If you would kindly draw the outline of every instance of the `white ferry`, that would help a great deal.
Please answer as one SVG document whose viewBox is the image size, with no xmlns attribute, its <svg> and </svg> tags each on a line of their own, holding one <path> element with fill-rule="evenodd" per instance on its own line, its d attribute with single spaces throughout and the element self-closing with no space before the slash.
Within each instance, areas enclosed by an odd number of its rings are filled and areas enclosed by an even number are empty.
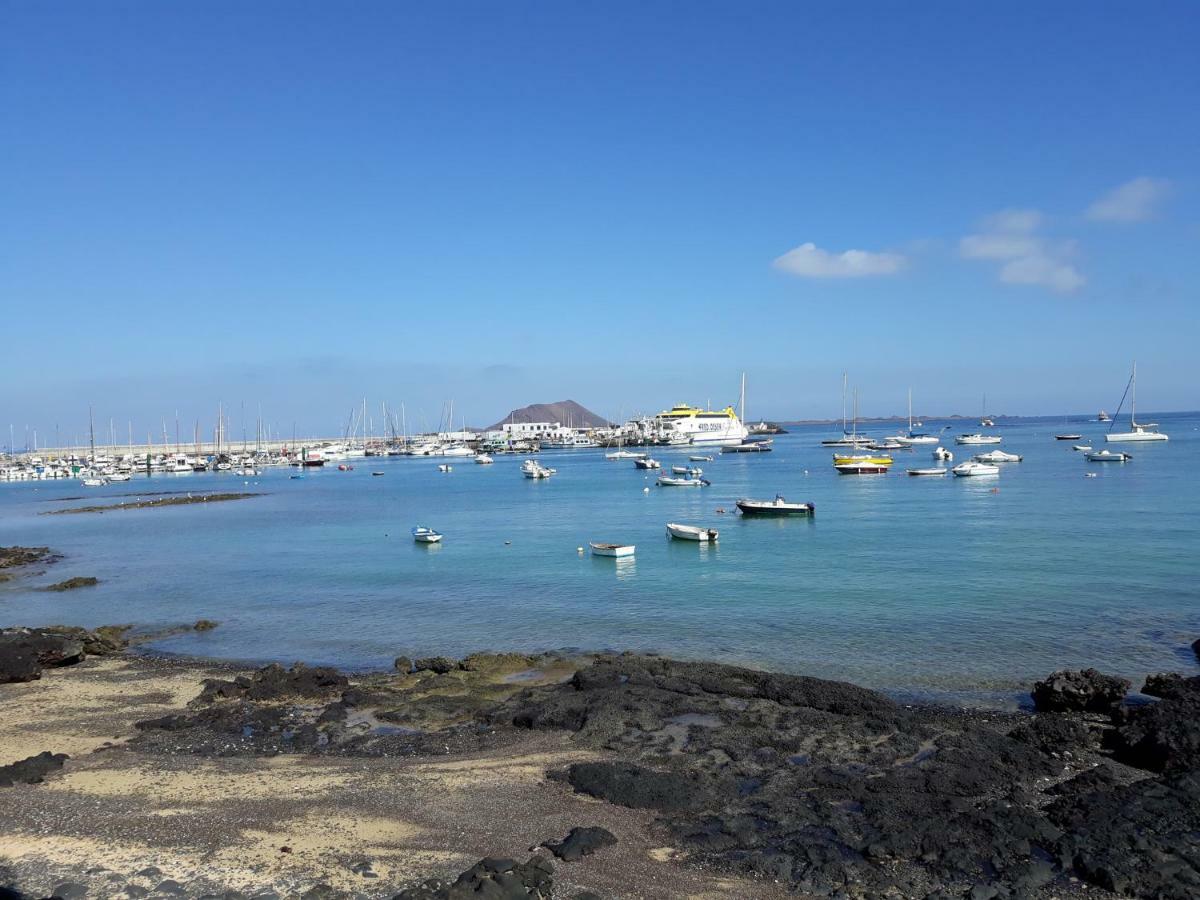
<svg viewBox="0 0 1200 900">
<path fill-rule="evenodd" d="M 743 424 L 732 406 L 717 411 L 705 410 L 685 404 L 677 404 L 670 409 L 659 413 L 654 420 L 664 434 L 686 439 L 690 444 L 739 445 L 749 436 L 749 431 Z"/>
</svg>

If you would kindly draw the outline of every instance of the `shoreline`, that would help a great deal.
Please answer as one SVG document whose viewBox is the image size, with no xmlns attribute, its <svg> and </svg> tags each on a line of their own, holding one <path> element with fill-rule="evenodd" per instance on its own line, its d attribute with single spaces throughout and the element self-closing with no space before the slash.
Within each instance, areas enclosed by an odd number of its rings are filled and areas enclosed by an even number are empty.
<svg viewBox="0 0 1200 900">
<path fill-rule="evenodd" d="M 596 655 L 483 653 L 461 658 L 398 659 L 395 672 L 349 673 L 327 668 L 240 665 L 133 652 L 82 630 L 70 634 L 0 633 L 0 665 L 8 641 L 35 640 L 48 661 L 37 680 L 1 685 L 0 781 L 18 758 L 45 768 L 37 781 L 0 788 L 9 819 L 0 826 L 0 883 L 33 898 L 72 883 L 97 896 L 376 898 L 450 898 L 449 881 L 541 884 L 509 897 L 561 897 L 905 897 L 1002 896 L 1000 889 L 1024 897 L 1181 896 L 1198 872 L 1186 864 L 1147 868 L 1131 836 L 1173 859 L 1180 828 L 1200 828 L 1200 758 L 1176 741 L 1164 758 L 1150 754 L 1139 735 L 1200 727 L 1174 714 L 1200 703 L 1200 677 L 1165 676 L 1145 687 L 1163 699 L 1147 706 L 1123 704 L 1131 684 L 1096 673 L 1057 673 L 1034 687 L 1037 714 L 905 705 L 848 683 L 630 653 Z M 579 827 L 569 846 L 592 851 L 563 860 L 558 842 Z M 443 888 L 415 888 L 433 877 Z"/>
</svg>

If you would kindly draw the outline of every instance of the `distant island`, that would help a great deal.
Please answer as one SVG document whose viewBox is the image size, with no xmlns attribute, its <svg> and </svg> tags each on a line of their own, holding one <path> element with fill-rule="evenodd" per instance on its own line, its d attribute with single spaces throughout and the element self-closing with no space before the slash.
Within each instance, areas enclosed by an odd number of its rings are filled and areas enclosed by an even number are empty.
<svg viewBox="0 0 1200 900">
<path fill-rule="evenodd" d="M 610 423 L 573 400 L 565 400 L 549 403 L 538 403 L 512 410 L 503 419 L 483 430 L 488 431 L 500 430 L 504 424 L 511 423 L 515 424 L 541 422 L 557 423 L 578 428 L 589 428 L 608 427 Z"/>
</svg>

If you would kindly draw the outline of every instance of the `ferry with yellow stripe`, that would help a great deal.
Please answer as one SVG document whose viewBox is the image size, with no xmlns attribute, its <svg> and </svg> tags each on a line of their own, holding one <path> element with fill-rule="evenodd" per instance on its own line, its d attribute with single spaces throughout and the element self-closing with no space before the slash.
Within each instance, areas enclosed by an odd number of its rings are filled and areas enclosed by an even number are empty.
<svg viewBox="0 0 1200 900">
<path fill-rule="evenodd" d="M 749 431 L 740 420 L 734 408 L 730 405 L 721 410 L 708 410 L 682 403 L 655 415 L 655 421 L 662 432 L 681 443 L 720 445 L 740 445 L 749 435 Z"/>
</svg>

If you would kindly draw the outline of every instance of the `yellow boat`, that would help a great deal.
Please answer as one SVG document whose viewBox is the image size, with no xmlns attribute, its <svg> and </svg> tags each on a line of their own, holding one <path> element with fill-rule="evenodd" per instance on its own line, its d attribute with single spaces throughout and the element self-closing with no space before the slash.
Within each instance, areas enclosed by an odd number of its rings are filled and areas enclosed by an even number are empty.
<svg viewBox="0 0 1200 900">
<path fill-rule="evenodd" d="M 860 463 L 876 466 L 891 466 L 894 462 L 892 457 L 885 455 L 868 455 L 864 454 L 850 455 L 840 455 L 836 454 L 832 457 L 834 466 L 849 465 Z"/>
</svg>

